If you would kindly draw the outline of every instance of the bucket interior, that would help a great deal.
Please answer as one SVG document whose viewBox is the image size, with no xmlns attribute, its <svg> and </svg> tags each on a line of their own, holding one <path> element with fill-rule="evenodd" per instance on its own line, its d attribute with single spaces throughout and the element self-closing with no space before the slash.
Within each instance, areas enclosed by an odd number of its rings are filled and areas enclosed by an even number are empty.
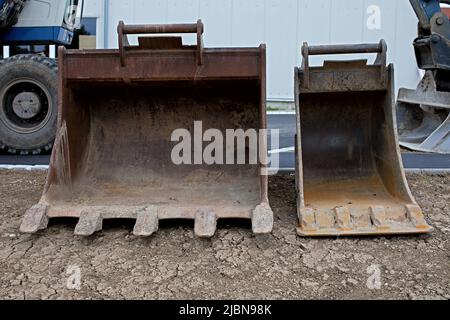
<svg viewBox="0 0 450 320">
<path fill-rule="evenodd" d="M 394 137 L 390 136 L 393 131 L 391 98 L 387 91 L 358 91 L 338 93 L 316 93 L 302 94 L 300 98 L 300 112 L 304 182 L 303 184 L 305 205 L 316 209 L 331 210 L 339 206 L 360 209 L 378 205 L 383 207 L 395 209 L 400 205 L 399 198 L 408 202 L 407 193 L 403 181 L 396 174 L 399 168 L 397 148 Z"/>
<path fill-rule="evenodd" d="M 178 129 L 187 129 L 194 141 L 194 121 L 202 121 L 203 134 L 207 129 L 217 129 L 226 137 L 226 129 L 260 129 L 260 86 L 258 81 L 251 80 L 233 81 L 211 81 L 194 82 L 183 81 L 166 83 L 148 82 L 141 85 L 85 83 L 69 88 L 67 101 L 63 111 L 68 130 L 71 176 L 71 185 L 64 188 L 58 185 L 49 187 L 48 198 L 57 206 L 71 207 L 94 206 L 134 206 L 149 205 L 220 208 L 252 210 L 261 202 L 261 188 L 258 164 L 235 165 L 219 164 L 194 164 L 194 155 L 190 156 L 192 164 L 175 165 L 172 159 L 172 150 L 180 141 L 171 141 L 172 133 Z M 202 142 L 203 149 L 211 142 Z M 195 150 L 192 140 L 191 153 Z"/>
</svg>

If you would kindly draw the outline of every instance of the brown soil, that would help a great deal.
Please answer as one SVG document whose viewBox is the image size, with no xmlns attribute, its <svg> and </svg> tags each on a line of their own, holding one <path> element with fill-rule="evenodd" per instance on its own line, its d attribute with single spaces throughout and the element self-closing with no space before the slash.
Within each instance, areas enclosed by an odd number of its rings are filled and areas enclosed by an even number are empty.
<svg viewBox="0 0 450 320">
<path fill-rule="evenodd" d="M 398 237 L 305 239 L 296 236 L 295 197 L 294 178 L 285 176 L 271 178 L 271 204 L 275 213 L 275 227 L 272 235 L 256 237 L 251 233 L 248 222 L 221 221 L 216 237 L 207 240 L 194 237 L 192 224 L 178 221 L 162 223 L 160 230 L 152 238 L 144 239 L 132 236 L 133 221 L 107 222 L 103 231 L 90 238 L 73 237 L 74 220 L 52 220 L 50 228 L 36 235 L 20 235 L 18 230 L 24 211 L 39 200 L 45 179 L 45 172 L 0 171 L 1 206 L 0 235 L 0 299 L 250 299 L 450 299 L 450 175 L 408 175 L 414 194 L 427 215 L 427 220 L 436 229 L 431 235 Z M 71 266 L 79 267 L 81 272 L 81 290 L 69 290 L 66 285 L 71 276 L 66 271 Z M 376 273 L 377 265 L 380 269 L 381 286 L 379 290 L 367 285 Z"/>
</svg>

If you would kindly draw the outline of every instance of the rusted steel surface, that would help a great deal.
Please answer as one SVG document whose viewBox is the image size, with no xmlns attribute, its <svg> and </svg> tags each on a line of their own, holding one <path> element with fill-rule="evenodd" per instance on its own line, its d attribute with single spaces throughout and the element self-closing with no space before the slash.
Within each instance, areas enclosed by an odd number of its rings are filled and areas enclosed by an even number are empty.
<svg viewBox="0 0 450 320">
<path fill-rule="evenodd" d="M 308 46 L 304 46 L 305 50 L 304 54 L 309 55 L 318 55 L 341 54 L 352 54 L 371 53 L 375 53 L 382 52 L 385 48 L 385 44 L 381 42 L 380 43 L 368 44 L 346 44 L 330 45 Z"/>
<path fill-rule="evenodd" d="M 122 50 L 59 50 L 60 78 L 60 104 L 58 137 L 54 147 L 45 191 L 39 204 L 27 212 L 21 230 L 25 232 L 35 232 L 46 227 L 49 217 L 71 217 L 80 219 L 75 231 L 77 235 L 88 236 L 100 230 L 104 219 L 125 218 L 137 219 L 133 234 L 150 237 L 158 228 L 158 221 L 162 219 L 195 219 L 195 232 L 198 236 L 211 237 L 215 234 L 217 220 L 223 218 L 238 218 L 251 219 L 254 233 L 267 233 L 272 230 L 273 216 L 268 200 L 268 177 L 260 174 L 262 165 L 209 165 L 205 164 L 175 165 L 171 160 L 172 149 L 178 142 L 171 142 L 172 131 L 186 128 L 194 139 L 194 121 L 202 121 L 203 130 L 216 129 L 225 134 L 226 129 L 266 129 L 265 62 L 265 47 L 241 49 L 203 49 L 196 46 L 179 47 L 178 41 L 161 40 L 162 49 L 157 47 L 160 40 L 142 40 L 143 48 L 139 46 L 131 47 L 124 40 Z M 200 21 L 196 25 L 132 26 L 119 25 L 119 39 L 130 33 L 175 33 L 196 32 L 201 37 L 204 28 Z"/>
<path fill-rule="evenodd" d="M 393 65 L 386 66 L 386 44 L 382 41 L 377 45 L 335 46 L 308 47 L 306 43 L 302 50 L 304 59 L 302 69 L 296 69 L 295 87 L 296 91 L 297 123 L 297 175 L 299 228 L 298 233 L 302 236 L 380 235 L 391 234 L 426 233 L 431 231 L 420 208 L 414 199 L 407 184 L 401 159 L 394 113 Z M 326 61 L 323 66 L 310 67 L 308 56 L 315 54 L 334 54 L 355 53 L 360 52 L 379 52 L 374 65 L 367 65 L 367 61 Z"/>
<path fill-rule="evenodd" d="M 125 25 L 123 21 L 120 21 L 118 27 L 118 34 L 119 52 L 122 66 L 124 66 L 127 53 L 127 50 L 133 49 L 129 42 L 127 35 L 130 34 L 156 34 L 179 33 L 196 33 L 197 35 L 196 57 L 197 61 L 197 65 L 203 65 L 203 51 L 204 49 L 202 36 L 204 31 L 204 26 L 200 19 L 196 24 L 159 25 Z"/>
<path fill-rule="evenodd" d="M 67 60 L 63 61 L 68 74 L 65 79 L 68 83 L 85 82 L 117 82 L 121 83 L 125 81 L 140 82 L 150 82 L 178 80 L 183 81 L 208 80 L 229 80 L 238 79 L 259 80 L 261 75 L 259 60 L 262 48 L 236 49 L 205 49 L 203 66 L 198 66 L 196 60 L 196 51 L 188 48 L 180 50 L 141 50 L 128 52 L 126 56 L 126 67 L 122 67 L 116 63 L 120 59 L 118 50 L 95 50 L 79 52 L 75 50 L 68 50 L 64 53 Z"/>
</svg>

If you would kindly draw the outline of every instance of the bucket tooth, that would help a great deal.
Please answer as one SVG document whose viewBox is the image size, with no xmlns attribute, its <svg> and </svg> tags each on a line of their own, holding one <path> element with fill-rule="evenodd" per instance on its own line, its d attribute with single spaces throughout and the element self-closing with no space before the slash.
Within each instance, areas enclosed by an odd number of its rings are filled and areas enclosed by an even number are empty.
<svg viewBox="0 0 450 320">
<path fill-rule="evenodd" d="M 336 223 L 335 216 L 329 213 L 324 211 L 318 210 L 315 217 L 316 225 L 321 229 L 331 229 L 335 227 Z"/>
<path fill-rule="evenodd" d="M 263 203 L 255 208 L 252 215 L 252 227 L 253 233 L 258 234 L 267 234 L 271 232 L 273 228 L 274 219 L 273 212 L 271 208 L 267 203 Z"/>
<path fill-rule="evenodd" d="M 355 210 L 355 211 L 351 213 L 352 224 L 355 229 L 368 229 L 372 227 L 372 224 L 370 216 L 368 210 Z"/>
<path fill-rule="evenodd" d="M 35 233 L 39 231 L 47 228 L 49 219 L 47 215 L 48 205 L 38 204 L 28 210 L 25 215 L 21 224 L 20 228 L 20 232 L 25 233 Z"/>
<path fill-rule="evenodd" d="M 102 230 L 103 219 L 100 213 L 99 213 L 82 212 L 80 216 L 78 224 L 76 226 L 75 231 L 75 235 L 79 236 L 83 236 L 87 237 L 92 235 L 98 231 Z"/>
<path fill-rule="evenodd" d="M 137 214 L 136 222 L 133 233 L 136 236 L 149 237 L 158 230 L 159 226 L 159 222 L 158 213 L 156 208 L 147 208 Z"/>
<path fill-rule="evenodd" d="M 208 209 L 201 209 L 197 211 L 195 217 L 195 221 L 194 232 L 196 236 L 206 238 L 210 238 L 214 236 L 216 232 L 217 224 L 217 218 L 215 214 L 212 210 Z"/>
<path fill-rule="evenodd" d="M 373 225 L 378 228 L 388 229 L 389 227 L 387 223 L 387 216 L 385 207 L 381 206 L 373 206 L 371 207 L 370 208 L 370 218 Z"/>
<path fill-rule="evenodd" d="M 342 236 L 404 234 L 418 234 L 430 232 L 432 228 L 427 225 L 422 212 L 414 199 L 405 176 L 398 140 L 394 101 L 394 65 L 387 65 L 387 47 L 385 41 L 376 44 L 317 46 L 310 47 L 305 43 L 302 49 L 303 60 L 302 67 L 296 69 L 295 74 L 297 124 L 296 155 L 296 169 L 301 179 L 297 178 L 299 225 L 298 234 L 302 236 Z M 368 64 L 367 60 L 347 60 L 325 61 L 322 66 L 309 66 L 310 55 L 335 55 L 357 53 L 378 53 L 374 64 Z"/>
<path fill-rule="evenodd" d="M 425 229 L 429 228 L 429 227 L 426 221 L 423 213 L 421 208 L 417 205 L 406 205 L 407 215 L 408 218 L 416 228 Z"/>
<path fill-rule="evenodd" d="M 311 208 L 306 207 L 308 208 L 305 208 L 299 209 L 299 216 L 300 224 L 299 233 L 301 234 L 304 232 L 313 232 L 317 231 L 316 219 L 314 210 Z"/>
<path fill-rule="evenodd" d="M 351 216 L 350 211 L 348 207 L 338 207 L 334 209 L 335 213 L 335 221 L 336 219 L 337 227 L 341 230 L 351 230 Z"/>
</svg>

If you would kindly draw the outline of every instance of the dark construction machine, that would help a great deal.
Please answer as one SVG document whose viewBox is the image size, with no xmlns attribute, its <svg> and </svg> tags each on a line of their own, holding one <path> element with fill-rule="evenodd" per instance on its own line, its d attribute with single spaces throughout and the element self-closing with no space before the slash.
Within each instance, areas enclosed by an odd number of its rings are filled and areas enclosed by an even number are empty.
<svg viewBox="0 0 450 320">
<path fill-rule="evenodd" d="M 449 0 L 409 0 L 419 20 L 418 37 L 414 42 L 414 46 L 419 68 L 426 72 L 417 89 L 413 90 L 403 88 L 398 92 L 397 111 L 399 125 L 400 143 L 403 147 L 417 151 L 450 154 L 450 24 L 448 16 L 441 9 L 441 3 L 450 4 Z"/>
</svg>

